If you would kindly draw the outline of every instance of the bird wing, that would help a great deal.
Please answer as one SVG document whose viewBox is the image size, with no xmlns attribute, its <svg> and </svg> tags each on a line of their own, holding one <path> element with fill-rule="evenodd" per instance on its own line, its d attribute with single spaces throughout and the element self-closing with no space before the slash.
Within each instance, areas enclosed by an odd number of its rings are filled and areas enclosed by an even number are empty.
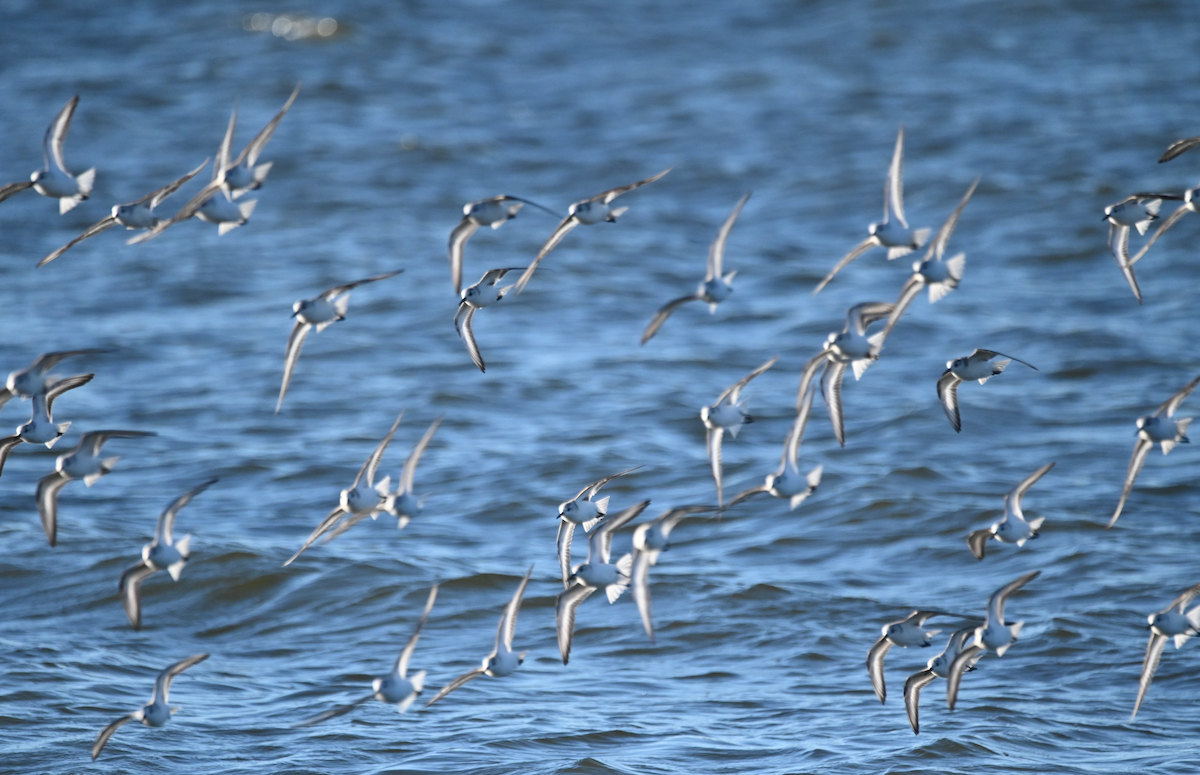
<svg viewBox="0 0 1200 775">
<path fill-rule="evenodd" d="M 818 368 L 824 363 L 829 360 L 829 354 L 827 350 L 823 350 L 808 361 L 803 368 L 797 396 L 796 408 L 798 413 L 802 410 L 805 398 L 809 391 L 810 386 Z"/>
<path fill-rule="evenodd" d="M 1112 527 L 1120 516 L 1126 501 L 1143 466 L 1147 455 L 1153 446 L 1153 442 L 1139 437 L 1135 445 L 1128 469 L 1120 500 L 1109 523 L 1108 528 Z"/>
<path fill-rule="evenodd" d="M 906 311 L 908 307 L 919 293 L 924 284 L 923 277 L 918 273 L 914 273 L 905 283 L 882 331 L 880 339 L 880 345 L 884 342 L 894 327 Z M 860 333 L 865 333 L 865 325 Z"/>
<path fill-rule="evenodd" d="M 793 470 L 798 470 L 798 455 L 807 422 L 811 412 L 811 407 L 814 397 L 812 392 L 808 391 L 803 404 L 795 419 L 785 442 L 781 463 L 781 474 L 786 466 L 790 465 Z"/>
<path fill-rule="evenodd" d="M 736 383 L 732 385 L 720 394 L 715 405 L 720 405 L 727 397 L 733 403 L 737 403 L 740 397 L 741 390 L 752 380 L 772 367 L 778 360 L 780 356 L 777 355 L 755 369 Z"/>
<path fill-rule="evenodd" d="M 639 465 L 634 467 L 606 477 L 596 481 L 586 486 L 577 494 L 573 500 L 575 500 L 587 494 L 587 499 L 593 498 L 603 486 L 613 479 L 626 475 L 640 469 L 643 466 Z"/>
<path fill-rule="evenodd" d="M 80 355 L 99 354 L 106 354 L 112 350 L 92 348 L 72 351 L 58 351 L 40 354 L 30 367 L 30 371 L 35 371 L 40 374 L 44 375 L 60 362 L 66 358 Z"/>
<path fill-rule="evenodd" d="M 630 184 L 605 191 L 585 201 L 590 202 L 601 201 L 606 204 L 611 202 L 620 195 L 660 179 L 670 172 L 672 168 L 668 168 L 649 178 Z"/>
<path fill-rule="evenodd" d="M 519 613 L 523 597 L 534 566 L 531 565 L 506 607 L 498 625 L 497 640 L 497 646 L 503 645 L 506 650 L 511 651 Z"/>
<path fill-rule="evenodd" d="M 1166 610 L 1176 609 L 1180 613 L 1184 613 L 1184 610 L 1198 594 L 1200 596 L 1200 583 L 1189 588 L 1172 601 Z"/>
<path fill-rule="evenodd" d="M 723 504 L 722 461 L 722 441 L 724 429 L 720 427 L 706 428 L 706 443 L 708 456 L 717 492 L 719 506 Z"/>
<path fill-rule="evenodd" d="M 906 681 L 904 688 L 904 698 L 908 719 L 915 734 L 919 734 L 919 709 L 920 693 L 923 688 L 935 680 L 936 676 L 931 669 L 926 669 L 910 676 Z"/>
<path fill-rule="evenodd" d="M 925 257 L 927 261 L 931 257 L 941 261 L 949 240 L 953 233 L 963 210 L 973 194 L 979 182 L 979 177 L 971 185 L 956 208 L 941 226 L 935 237 L 931 242 Z"/>
<path fill-rule="evenodd" d="M 881 703 L 886 702 L 886 686 L 884 672 L 884 660 L 893 643 L 884 636 L 878 639 L 868 652 L 867 659 L 867 669 L 874 690 Z"/>
<path fill-rule="evenodd" d="M 134 714 L 128 714 L 107 725 L 99 734 L 92 746 L 91 750 L 91 754 L 93 761 L 98 757 L 109 740 L 118 729 L 126 723 L 137 718 Z"/>
<path fill-rule="evenodd" d="M 359 286 L 390 278 L 404 272 L 404 269 L 399 269 L 394 271 L 362 279 L 343 285 L 328 289 L 320 294 L 318 298 L 329 301 Z"/>
<path fill-rule="evenodd" d="M 411 493 L 413 489 L 416 469 L 422 455 L 440 424 L 442 418 L 438 416 L 415 446 L 403 465 L 401 473 L 399 486 L 402 493 Z"/>
<path fill-rule="evenodd" d="M 595 591 L 593 587 L 577 584 L 560 593 L 557 599 L 556 610 L 556 627 L 558 643 L 564 665 L 568 664 L 571 649 L 577 609 L 582 602 Z"/>
<path fill-rule="evenodd" d="M 844 446 L 844 423 L 841 393 L 842 384 L 847 365 L 841 362 L 829 361 L 823 373 L 821 381 L 822 394 L 828 409 L 835 436 L 841 446 Z"/>
<path fill-rule="evenodd" d="M 1024 575 L 1005 585 L 998 590 L 989 598 L 988 609 L 989 620 L 998 624 L 1003 625 L 1005 621 L 1004 616 L 1004 608 L 1007 597 L 1020 589 L 1031 580 L 1039 575 L 1041 571 L 1034 571 Z"/>
<path fill-rule="evenodd" d="M 480 284 L 485 284 L 489 286 L 495 286 L 509 271 L 522 271 L 527 267 L 505 267 L 492 269 L 485 272 L 480 281 Z"/>
<path fill-rule="evenodd" d="M 461 293 L 463 257 L 465 244 L 478 229 L 480 225 L 468 217 L 464 217 L 452 231 L 449 238 L 449 257 L 452 281 L 456 293 Z"/>
<path fill-rule="evenodd" d="M 57 501 L 58 493 L 70 479 L 57 470 L 39 480 L 36 492 L 36 498 L 43 529 L 51 547 L 56 546 L 56 529 Z"/>
<path fill-rule="evenodd" d="M 132 627 L 136 630 L 141 629 L 140 587 L 143 581 L 156 571 L 143 561 L 125 570 L 120 577 L 118 589 L 122 599 L 123 606 Z"/>
<path fill-rule="evenodd" d="M 477 668 L 455 678 L 450 684 L 443 687 L 424 707 L 428 708 L 443 698 L 450 693 L 485 673 L 484 668 Z"/>
<path fill-rule="evenodd" d="M 11 451 L 18 445 L 23 443 L 23 439 L 18 435 L 14 435 L 0 440 L 0 472 L 2 472 L 3 467 Z"/>
<path fill-rule="evenodd" d="M 885 187 L 885 194 L 883 222 L 887 223 L 889 219 L 889 208 L 903 227 L 907 230 L 908 226 L 903 209 L 903 193 L 902 178 L 904 131 L 902 124 L 899 129 L 892 159 L 890 164 Z"/>
<path fill-rule="evenodd" d="M 59 112 L 47 129 L 43 141 L 43 150 L 45 169 L 50 170 L 50 160 L 65 174 L 70 174 L 66 168 L 63 153 L 63 146 L 68 133 L 73 115 L 79 100 L 79 95 L 74 95 Z"/>
<path fill-rule="evenodd" d="M 1034 370 L 1038 370 L 1035 366 L 1018 358 L 995 351 L 976 348 L 968 358 L 972 362 L 988 361 L 998 356 L 1002 358 L 1006 358 L 1022 364 Z"/>
<path fill-rule="evenodd" d="M 78 449 L 85 450 L 93 456 L 98 455 L 102 447 L 107 440 L 114 438 L 135 438 L 157 436 L 155 432 L 119 430 L 98 430 L 83 434 L 79 443 Z"/>
<path fill-rule="evenodd" d="M 326 532 L 343 516 L 348 513 L 339 505 L 331 511 L 310 535 L 301 548 L 290 558 L 283 565 L 284 567 L 288 566 L 313 544 L 318 538 Z"/>
<path fill-rule="evenodd" d="M 589 539 L 589 562 L 591 557 L 597 557 L 600 563 L 608 563 L 611 555 L 611 546 L 614 533 L 638 516 L 649 504 L 650 500 L 645 500 L 627 508 L 615 515 L 609 516 L 593 530 Z"/>
<path fill-rule="evenodd" d="M 631 575 L 631 593 L 636 604 L 646 632 L 653 643 L 655 638 L 651 614 L 651 596 L 649 585 L 650 554 L 639 550 L 634 553 Z"/>
<path fill-rule="evenodd" d="M 126 244 L 132 245 L 147 241 L 156 237 L 172 225 L 192 218 L 206 202 L 218 193 L 221 185 L 219 181 L 214 181 L 205 186 L 174 215 L 170 218 L 160 222 L 152 228 L 128 240 Z M 214 174 L 218 168 L 214 166 Z"/>
<path fill-rule="evenodd" d="M 961 433 L 961 419 L 958 405 L 957 388 L 961 380 L 948 368 L 937 382 L 937 393 L 945 413 L 955 431 Z"/>
<path fill-rule="evenodd" d="M 641 340 L 643 345 L 653 337 L 677 307 L 687 302 L 701 299 L 697 293 L 686 296 L 675 299 L 669 302 L 659 309 L 644 331 Z"/>
<path fill-rule="evenodd" d="M 573 229 L 580 223 L 573 215 L 569 215 L 559 224 L 543 246 L 533 261 L 526 269 L 514 286 L 519 295 L 529 281 L 541 260 Z"/>
<path fill-rule="evenodd" d="M 55 399 L 67 391 L 86 385 L 94 378 L 95 374 L 88 374 L 76 375 L 54 381 L 47 386 L 45 397 L 45 404 L 47 417 L 52 417 L 52 409 Z"/>
<path fill-rule="evenodd" d="M 865 335 L 867 328 L 874 322 L 889 317 L 894 309 L 894 305 L 883 302 L 865 302 L 850 308 L 847 313 L 847 331 L 852 327 L 858 335 Z"/>
<path fill-rule="evenodd" d="M 426 604 L 409 640 L 400 654 L 395 664 L 394 671 L 402 678 L 406 676 L 409 660 L 416 646 L 422 629 L 435 602 L 439 586 L 435 584 L 431 587 Z"/>
<path fill-rule="evenodd" d="M 814 290 L 812 295 L 817 295 L 833 278 L 838 272 L 848 264 L 871 248 L 881 245 L 873 235 L 858 244 L 851 251 L 841 258 L 832 270 L 825 276 Z"/>
<path fill-rule="evenodd" d="M 717 511 L 719 507 L 708 505 L 689 505 L 668 510 L 657 518 L 658 528 L 663 537 L 667 538 L 682 519 L 692 514 L 706 512 Z"/>
<path fill-rule="evenodd" d="M 1165 411 L 1168 417 L 1172 416 L 1179 406 L 1191 393 L 1200 382 L 1200 377 L 1189 383 L 1165 402 L 1155 411 L 1154 416 L 1158 416 Z"/>
<path fill-rule="evenodd" d="M 225 134 L 219 146 L 212 172 L 211 181 L 213 185 L 205 188 L 209 188 L 219 185 L 224 179 L 225 172 L 237 165 L 232 162 L 231 154 L 233 137 L 236 130 L 237 108 L 235 103 Z"/>
<path fill-rule="evenodd" d="M 723 224 L 709 249 L 706 280 L 723 277 L 723 259 L 726 242 L 734 224 L 752 193 L 748 192 L 741 198 Z"/>
<path fill-rule="evenodd" d="M 1200 144 L 1200 137 L 1193 137 L 1175 141 L 1166 149 L 1158 161 L 1158 163 L 1165 163 L 1175 158 L 1183 153 Z"/>
<path fill-rule="evenodd" d="M 295 725 L 296 728 L 311 726 L 345 714 L 351 711 L 360 705 L 374 698 L 374 692 L 347 704 L 316 715 Z"/>
<path fill-rule="evenodd" d="M 34 184 L 30 181 L 19 181 L 14 183 L 8 184 L 0 188 L 0 202 L 1 202 L 20 192 L 31 188 Z"/>
<path fill-rule="evenodd" d="M 1128 251 L 1130 232 L 1130 228 L 1126 226 L 1119 226 L 1114 228 L 1116 239 L 1112 243 L 1112 253 L 1138 301 L 1142 304 L 1142 296 L 1133 271 L 1133 263 Z"/>
<path fill-rule="evenodd" d="M 1152 680 L 1168 638 L 1157 633 L 1152 633 L 1148 642 L 1139 683 L 1138 693 L 1130 719 L 1132 721 L 1138 711 Z"/>
<path fill-rule="evenodd" d="M 574 529 L 574 523 L 564 519 L 560 519 L 556 543 L 557 552 L 564 588 L 570 588 L 569 578 L 572 571 L 570 566 L 572 542 Z"/>
<path fill-rule="evenodd" d="M 951 664 L 947 674 L 947 703 L 950 710 L 954 709 L 963 673 L 984 650 L 981 646 L 971 645 L 960 651 Z"/>
<path fill-rule="evenodd" d="M 1181 218 L 1188 212 L 1189 208 L 1186 203 L 1177 208 L 1159 227 L 1151 237 L 1132 258 L 1127 260 L 1130 265 L 1134 264 L 1142 258 L 1153 244 Z M 1129 227 L 1125 227 L 1127 232 Z"/>
<path fill-rule="evenodd" d="M 519 197 L 508 195 L 503 195 L 495 198 L 498 201 L 503 201 L 507 200 L 520 202 L 534 207 L 556 217 L 560 214 L 544 206 L 530 200 Z"/>
<path fill-rule="evenodd" d="M 149 200 L 152 209 L 158 206 L 162 202 L 195 176 L 208 164 L 209 159 L 206 159 L 203 163 L 183 176 L 154 191 L 138 200 L 129 204 L 140 204 Z"/>
<path fill-rule="evenodd" d="M 260 154 L 272 137 L 273 133 L 288 111 L 297 97 L 302 85 L 298 83 L 282 108 L 252 140 L 230 166 L 235 168 L 245 160 L 252 166 L 256 163 Z"/>
<path fill-rule="evenodd" d="M 454 318 L 455 328 L 459 337 L 463 342 L 473 362 L 482 372 L 486 371 L 485 365 L 473 333 L 472 322 L 476 308 L 463 301 L 459 306 Z"/>
<path fill-rule="evenodd" d="M 768 488 L 765 484 L 760 486 L 749 488 L 738 493 L 731 499 L 723 504 L 722 512 L 751 497 L 758 494 L 768 492 Z"/>
<path fill-rule="evenodd" d="M 1008 493 L 1005 497 L 1006 508 L 1010 503 L 1015 510 L 1019 515 L 1021 512 L 1021 500 L 1027 491 L 1050 470 L 1055 466 L 1054 461 L 1043 466 L 1036 471 L 1021 482 Z"/>
<path fill-rule="evenodd" d="M 160 673 L 156 679 L 152 702 L 160 700 L 163 704 L 169 702 L 169 693 L 172 681 L 175 677 L 196 664 L 205 660 L 209 657 L 209 653 L 201 653 L 181 660 L 169 666 Z"/>
<path fill-rule="evenodd" d="M 967 542 L 972 555 L 978 560 L 985 559 L 987 542 L 993 535 L 990 529 L 981 529 L 971 532 L 967 537 Z"/>
<path fill-rule="evenodd" d="M 277 415 L 280 410 L 288 389 L 294 369 L 299 357 L 306 337 L 313 326 L 297 319 L 290 334 L 286 349 L 283 378 L 275 412 Z"/>
<path fill-rule="evenodd" d="M 402 410 L 388 433 L 380 442 L 372 453 L 364 463 L 357 474 L 352 487 L 357 487 L 364 473 L 366 473 L 368 485 L 373 486 L 375 475 L 381 460 L 393 436 L 401 421 L 404 411 Z"/>
<path fill-rule="evenodd" d="M 56 259 L 72 247 L 84 240 L 96 235 L 114 226 L 117 222 L 114 216 L 110 215 L 97 222 L 88 228 L 81 234 L 62 247 L 47 255 L 38 262 L 36 266 L 40 267 Z"/>
<path fill-rule="evenodd" d="M 165 539 L 169 542 L 171 538 L 175 519 L 178 512 L 189 503 L 191 499 L 219 480 L 217 478 L 213 478 L 192 489 L 175 499 L 160 515 L 156 528 L 156 541 Z"/>
</svg>

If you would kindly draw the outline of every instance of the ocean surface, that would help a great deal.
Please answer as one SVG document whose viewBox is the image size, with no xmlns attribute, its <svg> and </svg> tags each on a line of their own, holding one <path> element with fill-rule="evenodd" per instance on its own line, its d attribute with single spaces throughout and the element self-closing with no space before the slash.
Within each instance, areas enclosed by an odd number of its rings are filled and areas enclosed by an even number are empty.
<svg viewBox="0 0 1200 775">
<path fill-rule="evenodd" d="M 0 2 L 0 184 L 40 167 L 44 127 L 73 93 L 81 97 L 65 150 L 70 169 L 98 168 L 94 195 L 66 216 L 32 191 L 0 204 L 0 373 L 23 367 L 41 352 L 96 347 L 113 352 L 64 362 L 59 372 L 97 375 L 53 406 L 72 429 L 53 451 L 25 444 L 8 458 L 0 491 L 0 773 L 588 773 L 1117 773 L 1194 771 L 1200 718 L 1200 646 L 1168 647 L 1137 722 L 1129 723 L 1151 614 L 1200 579 L 1196 449 L 1152 453 L 1119 523 L 1107 532 L 1135 439 L 1135 422 L 1196 376 L 1197 217 L 1187 216 L 1136 266 L 1146 303 L 1139 307 L 1107 249 L 1103 207 L 1139 190 L 1181 191 L 1197 179 L 1200 152 L 1155 164 L 1170 141 L 1200 133 L 1200 26 L 1189 3 L 969 2 L 554 3 L 549 2 L 195 3 Z M 648 641 L 629 594 L 610 607 L 599 594 L 580 607 L 572 660 L 564 668 L 554 638 L 556 506 L 594 479 L 642 465 L 605 488 L 615 510 L 650 498 L 647 514 L 715 498 L 698 410 L 759 363 L 780 360 L 744 392 L 756 422 L 724 446 L 727 493 L 755 485 L 774 468 L 792 418 L 799 371 L 858 301 L 894 301 L 912 263 L 868 252 L 814 299 L 811 289 L 879 216 L 882 185 L 899 125 L 906 129 L 905 190 L 909 223 L 937 228 L 976 176 L 982 179 L 949 246 L 968 255 L 962 286 L 933 307 L 920 295 L 862 380 L 845 382 L 846 447 L 838 447 L 819 398 L 801 450 L 801 467 L 825 466 L 820 490 L 797 510 L 764 495 L 717 518 L 686 519 L 650 577 L 658 643 Z M 477 314 L 473 327 L 489 369 L 480 374 L 457 338 L 445 243 L 465 203 L 506 192 L 564 211 L 570 203 L 672 167 L 666 178 L 623 197 L 619 223 L 576 228 L 543 263 L 524 294 Z M 213 156 L 236 104 L 239 150 L 300 83 L 302 91 L 262 157 L 275 163 L 248 224 L 227 234 L 193 220 L 135 247 L 117 229 L 85 241 L 40 270 L 34 263 L 122 203 L 136 199 Z M 1008 619 L 1026 622 L 1020 640 L 1002 659 L 986 656 L 949 713 L 941 680 L 925 689 L 919 737 L 905 719 L 902 682 L 942 648 L 891 650 L 886 705 L 875 699 L 864 661 L 882 626 L 920 607 L 978 616 L 995 588 L 1033 569 L 1042 575 L 1008 601 Z M 425 511 L 401 532 L 386 514 L 280 567 L 330 509 L 401 409 L 405 416 L 379 472 L 396 478 L 407 453 L 434 418 L 444 418 L 415 476 Z M 221 479 L 178 515 L 176 535 L 191 534 L 192 558 L 178 583 L 159 573 L 144 584 L 142 631 L 129 627 L 116 588 L 171 499 L 212 476 Z M 157 432 L 104 446 L 121 463 L 91 489 L 71 482 L 60 496 L 58 547 L 46 546 L 33 489 L 81 432 L 103 427 Z M 433 583 L 442 587 L 410 666 L 429 671 L 426 695 L 406 715 L 377 701 L 314 728 L 293 724 L 362 695 L 397 659 Z M 346 320 L 309 337 L 281 414 L 274 415 L 293 300 L 394 268 L 404 274 L 354 291 Z M 725 270 L 737 270 L 734 295 L 712 315 L 700 304 L 682 307 L 645 347 L 639 335 L 660 305 L 695 288 L 717 227 L 744 192 L 754 192 L 728 242 Z M 492 267 L 526 265 L 556 225 L 553 217 L 528 207 L 500 230 L 480 229 L 465 249 L 468 284 Z M 425 712 L 422 700 L 488 654 L 502 607 L 533 564 L 515 644 L 530 655 L 512 677 L 476 680 Z M 1058 463 L 1025 497 L 1026 515 L 1047 518 L 1040 537 L 1021 548 L 994 543 L 978 563 L 964 537 L 999 518 L 1007 490 L 1047 461 Z M 949 427 L 934 390 L 947 361 L 977 348 L 995 349 L 1035 364 L 959 390 L 963 433 Z M 170 700 L 181 710 L 164 729 L 124 726 L 94 764 L 88 751 L 101 727 L 146 702 L 159 669 L 201 651 L 212 656 L 175 680 Z M 24 422 L 29 403 L 12 400 L 1 412 L 9 428 Z M 162 207 L 171 214 L 208 178 L 207 170 Z M 961 623 L 945 616 L 928 624 L 947 633 Z"/>
</svg>

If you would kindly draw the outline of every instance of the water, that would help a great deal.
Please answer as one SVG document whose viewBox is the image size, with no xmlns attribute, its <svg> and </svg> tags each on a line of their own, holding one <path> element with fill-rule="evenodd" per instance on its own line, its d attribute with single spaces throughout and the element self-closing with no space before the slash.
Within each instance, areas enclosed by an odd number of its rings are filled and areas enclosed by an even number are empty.
<svg viewBox="0 0 1200 775">
<path fill-rule="evenodd" d="M 94 197 L 63 218 L 32 192 L 0 205 L 2 369 L 22 367 L 41 351 L 103 346 L 116 352 L 71 364 L 98 377 L 54 407 L 77 431 L 104 427 L 156 430 L 158 437 L 109 443 L 121 465 L 92 490 L 73 483 L 62 492 L 58 548 L 46 547 L 31 494 L 54 454 L 20 448 L 7 462 L 1 488 L 0 772 L 202 773 L 1127 772 L 1191 767 L 1197 718 L 1194 646 L 1168 649 L 1136 724 L 1128 724 L 1145 643 L 1145 617 L 1195 581 L 1196 506 L 1191 448 L 1151 456 L 1118 527 L 1105 533 L 1134 441 L 1134 422 L 1191 379 L 1195 224 L 1185 218 L 1137 268 L 1147 303 L 1138 308 L 1106 249 L 1102 207 L 1132 192 L 1190 186 L 1198 159 L 1153 163 L 1169 141 L 1200 132 L 1192 93 L 1199 33 L 1187 6 L 957 3 L 645 4 L 303 4 L 312 19 L 337 18 L 336 35 L 292 40 L 243 27 L 264 6 L 194 2 L 181 7 L 5 4 L 0 170 L 16 181 L 38 166 L 41 132 L 71 93 L 83 95 L 65 152 L 71 168 L 99 167 Z M 650 497 L 651 511 L 714 498 L 697 409 L 772 354 L 782 358 L 745 393 L 758 421 L 724 449 L 728 491 L 756 484 L 774 467 L 790 418 L 799 369 L 857 301 L 894 299 L 910 269 L 875 252 L 852 264 L 815 300 L 809 290 L 878 216 L 882 179 L 899 123 L 907 130 L 905 183 L 910 223 L 937 227 L 977 174 L 983 179 L 950 245 L 969 254 L 963 286 L 933 308 L 921 296 L 862 381 L 845 386 L 847 447 L 838 448 L 819 400 L 802 451 L 802 467 L 826 466 L 821 490 L 795 513 L 765 497 L 717 521 L 687 520 L 651 577 L 659 644 L 649 644 L 628 596 L 611 608 L 597 595 L 582 607 L 570 666 L 562 667 L 554 637 L 554 507 L 589 481 L 636 464 L 646 467 L 606 488 L 616 508 Z M 519 300 L 478 314 L 474 328 L 490 371 L 477 372 L 453 332 L 445 243 L 463 202 L 507 192 L 556 207 L 671 167 L 670 176 L 627 197 L 620 224 L 577 228 L 549 258 Z M 35 272 L 33 264 L 121 202 L 139 197 L 212 155 L 238 100 L 241 148 L 300 80 L 305 88 L 264 155 L 276 163 L 250 224 L 220 239 L 209 224 L 187 223 L 140 247 L 104 233 Z M 1004 659 L 985 658 L 949 714 L 940 681 L 925 690 L 920 737 L 907 727 L 900 688 L 931 654 L 895 648 L 888 659 L 889 702 L 876 701 L 863 662 L 880 626 L 919 606 L 977 613 L 995 587 L 1033 568 L 1043 573 L 1007 607 L 1027 627 Z M 487 654 L 502 607 L 529 564 L 536 564 L 515 642 L 531 656 L 512 678 L 476 680 L 428 712 L 402 715 L 377 702 L 312 730 L 288 728 L 308 715 L 357 697 L 395 660 L 433 582 L 442 592 L 412 661 L 435 690 Z M 281 569 L 402 408 L 407 412 L 382 471 L 392 475 L 431 420 L 446 417 L 416 476 L 427 511 L 399 534 L 388 517 L 361 526 Z M 169 500 L 212 475 L 222 479 L 181 513 L 176 531 L 192 534 L 193 558 L 178 584 L 161 574 L 145 584 L 143 631 L 128 628 L 115 588 Z M 273 416 L 293 300 L 394 267 L 405 274 L 354 292 L 347 320 L 309 338 L 282 414 Z M 636 342 L 657 306 L 694 288 L 719 222 L 745 190 L 755 191 L 728 243 L 736 293 L 715 314 L 683 308 L 645 348 Z M 997 545 L 977 564 L 962 539 L 1000 515 L 1004 491 L 1049 460 L 1059 465 L 1026 496 L 1027 514 L 1048 518 L 1041 537 L 1021 550 Z M 945 361 L 978 346 L 1009 352 L 1040 367 L 960 389 L 964 433 L 951 431 L 933 391 Z M 93 766 L 87 750 L 102 726 L 146 701 L 156 671 L 199 651 L 213 655 L 174 684 L 180 715 L 164 730 L 124 727 Z M 466 248 L 466 277 L 530 260 L 555 224 L 529 208 L 500 231 L 480 230 Z M 28 405 L 12 403 L 3 414 L 15 426 Z"/>
</svg>

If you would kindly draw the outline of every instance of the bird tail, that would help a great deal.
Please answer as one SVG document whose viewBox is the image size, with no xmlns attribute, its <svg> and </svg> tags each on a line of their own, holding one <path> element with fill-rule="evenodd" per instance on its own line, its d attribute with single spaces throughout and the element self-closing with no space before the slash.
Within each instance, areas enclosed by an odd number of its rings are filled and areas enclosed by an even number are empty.
<svg viewBox="0 0 1200 775">
<path fill-rule="evenodd" d="M 84 477 L 85 486 L 90 487 L 100 478 L 111 471 L 120 458 L 119 456 L 115 456 L 103 460 L 99 471 Z"/>
<path fill-rule="evenodd" d="M 273 165 L 273 162 L 268 162 L 258 165 L 253 168 L 253 179 L 254 181 L 253 188 L 259 188 L 266 179 Z"/>
<path fill-rule="evenodd" d="M 1045 520 L 1044 516 L 1029 520 L 1029 524 L 1035 535 Z"/>
<path fill-rule="evenodd" d="M 76 180 L 78 187 L 81 199 L 87 199 L 90 195 L 93 189 L 96 171 L 95 168 L 91 168 L 86 171 L 76 176 Z"/>
<path fill-rule="evenodd" d="M 190 540 L 191 536 L 187 535 L 175 543 L 175 548 L 185 560 L 189 557 L 190 551 Z"/>
<path fill-rule="evenodd" d="M 66 432 L 72 423 L 68 421 L 57 425 L 59 435 L 53 439 L 46 442 L 45 445 L 47 449 L 51 449 Z"/>
<path fill-rule="evenodd" d="M 914 231 L 914 245 L 919 248 L 924 246 L 932 232 L 931 228 L 922 228 Z"/>
<path fill-rule="evenodd" d="M 621 597 L 630 582 L 629 577 L 632 567 L 633 557 L 631 553 L 626 553 L 616 564 L 621 575 L 619 579 L 616 583 L 610 585 L 605 588 L 609 603 L 611 604 Z"/>
<path fill-rule="evenodd" d="M 628 210 L 628 207 L 621 207 L 617 208 L 613 208 L 610 212 L 606 220 L 610 222 L 616 222 L 617 218 L 621 215 Z"/>
<path fill-rule="evenodd" d="M 413 686 L 415 692 L 419 693 L 423 691 L 426 674 L 426 670 L 421 670 L 416 672 L 413 676 L 408 679 Z"/>
</svg>

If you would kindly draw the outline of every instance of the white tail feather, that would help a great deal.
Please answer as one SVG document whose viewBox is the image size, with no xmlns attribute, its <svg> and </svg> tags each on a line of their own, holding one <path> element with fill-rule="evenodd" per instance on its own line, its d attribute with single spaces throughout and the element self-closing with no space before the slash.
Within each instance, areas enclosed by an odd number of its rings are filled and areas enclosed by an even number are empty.
<svg viewBox="0 0 1200 775">
<path fill-rule="evenodd" d="M 95 176 L 96 172 L 95 168 L 91 168 L 76 176 L 76 181 L 82 198 L 87 198 L 91 194 L 94 184 Z M 76 199 L 76 204 L 79 202 Z"/>
<path fill-rule="evenodd" d="M 176 549 L 185 559 L 189 557 L 190 549 L 190 541 L 191 535 L 185 536 L 174 544 Z"/>
</svg>

